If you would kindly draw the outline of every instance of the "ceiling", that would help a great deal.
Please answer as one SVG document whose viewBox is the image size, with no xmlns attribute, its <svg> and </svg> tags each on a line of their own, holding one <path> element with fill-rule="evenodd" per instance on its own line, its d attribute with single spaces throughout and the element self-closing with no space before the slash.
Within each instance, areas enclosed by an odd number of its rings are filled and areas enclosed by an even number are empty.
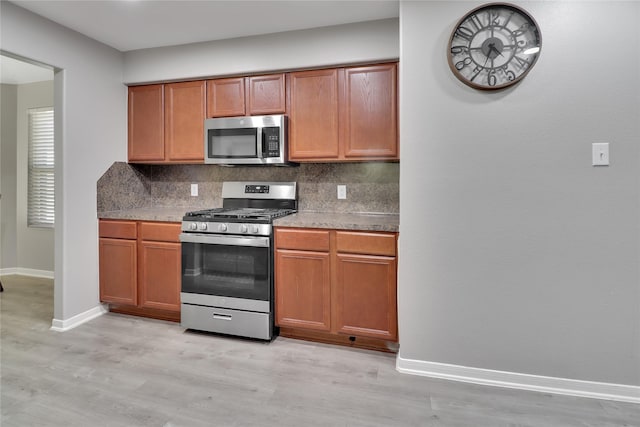
<svg viewBox="0 0 640 427">
<path fill-rule="evenodd" d="M 15 4 L 101 42 L 123 52 L 132 50 L 240 37 L 398 17 L 399 13 L 399 0 L 344 0 L 340 1 L 322 0 L 277 1 L 221 0 L 210 1 L 174 0 L 73 0 L 10 0 Z"/>
</svg>

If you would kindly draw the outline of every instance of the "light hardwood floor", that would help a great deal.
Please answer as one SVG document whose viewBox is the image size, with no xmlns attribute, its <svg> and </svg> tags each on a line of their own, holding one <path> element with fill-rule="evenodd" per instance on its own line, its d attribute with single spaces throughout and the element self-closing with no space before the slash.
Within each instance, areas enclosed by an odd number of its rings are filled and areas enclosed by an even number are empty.
<svg viewBox="0 0 640 427">
<path fill-rule="evenodd" d="M 53 314 L 53 281 L 16 276 L 3 276 L 5 292 L 0 295 L 1 426 L 5 427 L 22 426 L 404 426 L 554 426 L 640 426 L 640 405 L 480 386 L 406 375 L 396 372 L 394 355 L 316 344 L 279 337 L 269 344 L 247 340 L 185 331 L 177 324 L 109 313 L 67 332 L 61 333 L 49 331 Z"/>
</svg>

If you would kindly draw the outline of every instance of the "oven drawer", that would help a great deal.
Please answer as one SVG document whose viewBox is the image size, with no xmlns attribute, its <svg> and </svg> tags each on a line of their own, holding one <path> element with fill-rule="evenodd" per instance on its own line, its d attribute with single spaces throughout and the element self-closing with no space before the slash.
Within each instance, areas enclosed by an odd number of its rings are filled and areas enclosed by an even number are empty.
<svg viewBox="0 0 640 427">
<path fill-rule="evenodd" d="M 270 340 L 272 336 L 272 315 L 268 313 L 261 313 L 238 310 L 233 310 L 214 307 L 187 304 L 181 303 L 181 326 L 185 328 L 190 329 L 248 337 L 261 339 Z"/>
</svg>

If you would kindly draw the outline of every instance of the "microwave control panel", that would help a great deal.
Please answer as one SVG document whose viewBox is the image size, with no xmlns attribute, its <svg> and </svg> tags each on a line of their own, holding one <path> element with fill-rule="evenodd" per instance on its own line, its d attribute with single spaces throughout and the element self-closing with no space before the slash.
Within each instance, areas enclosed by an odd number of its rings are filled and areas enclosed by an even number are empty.
<svg viewBox="0 0 640 427">
<path fill-rule="evenodd" d="M 263 157 L 280 157 L 280 127 L 265 127 L 262 129 L 263 135 Z"/>
</svg>

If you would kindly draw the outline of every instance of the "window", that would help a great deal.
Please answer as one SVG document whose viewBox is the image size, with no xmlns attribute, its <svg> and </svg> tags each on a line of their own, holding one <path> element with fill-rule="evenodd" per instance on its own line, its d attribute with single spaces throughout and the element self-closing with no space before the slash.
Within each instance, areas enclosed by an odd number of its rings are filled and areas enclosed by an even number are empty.
<svg viewBox="0 0 640 427">
<path fill-rule="evenodd" d="M 28 161 L 28 197 L 27 218 L 28 226 L 37 227 L 54 227 L 54 114 L 53 107 L 28 109 L 28 142 L 29 146 Z"/>
</svg>

